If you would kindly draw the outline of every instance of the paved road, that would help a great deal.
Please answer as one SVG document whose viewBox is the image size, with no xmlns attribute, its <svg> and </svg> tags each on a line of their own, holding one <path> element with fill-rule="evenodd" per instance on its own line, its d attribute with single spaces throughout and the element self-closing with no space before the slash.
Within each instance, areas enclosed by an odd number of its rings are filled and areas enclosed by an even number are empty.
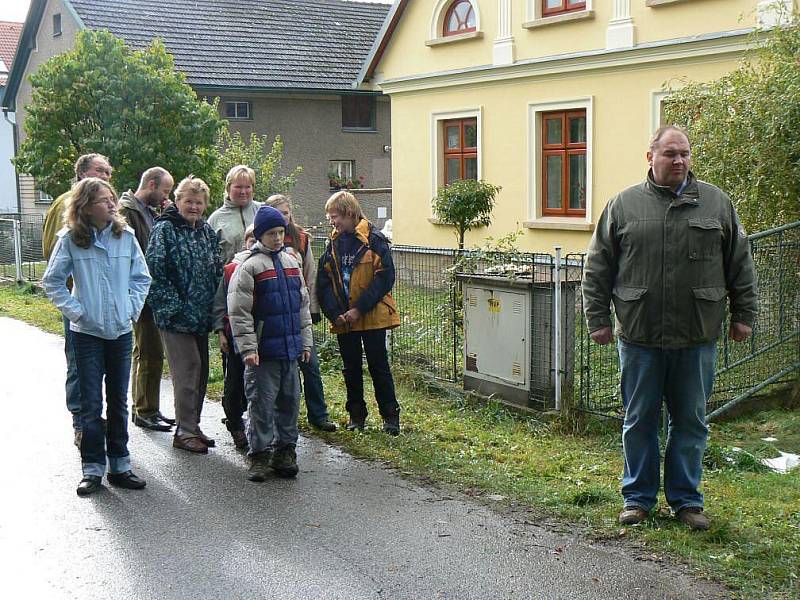
<svg viewBox="0 0 800 600">
<path fill-rule="evenodd" d="M 135 471 L 149 482 L 144 492 L 109 488 L 87 499 L 74 494 L 81 473 L 63 398 L 63 340 L 7 318 L 0 318 L 0 459 L 4 490 L 0 497 L 0 594 L 3 598 L 158 599 L 215 598 L 348 599 L 440 599 L 719 598 L 722 590 L 660 564 L 638 560 L 618 549 L 599 547 L 500 515 L 483 506 L 416 485 L 379 466 L 359 461 L 313 438 L 301 438 L 298 450 L 301 472 L 296 481 L 273 479 L 259 485 L 244 479 L 245 460 L 231 445 L 220 423 L 221 407 L 208 402 L 203 415 L 204 430 L 222 443 L 206 457 L 172 449 L 170 435 L 131 427 L 131 450 Z"/>
</svg>

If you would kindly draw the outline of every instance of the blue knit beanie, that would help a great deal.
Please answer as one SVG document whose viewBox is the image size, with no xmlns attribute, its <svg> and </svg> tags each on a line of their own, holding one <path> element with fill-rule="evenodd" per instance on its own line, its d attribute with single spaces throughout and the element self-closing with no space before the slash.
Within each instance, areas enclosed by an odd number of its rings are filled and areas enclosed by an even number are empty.
<svg viewBox="0 0 800 600">
<path fill-rule="evenodd" d="M 255 216 L 254 223 L 254 235 L 256 240 L 260 240 L 264 233 L 269 230 L 276 227 L 286 227 L 286 222 L 282 213 L 273 207 L 264 205 L 259 208 Z"/>
</svg>

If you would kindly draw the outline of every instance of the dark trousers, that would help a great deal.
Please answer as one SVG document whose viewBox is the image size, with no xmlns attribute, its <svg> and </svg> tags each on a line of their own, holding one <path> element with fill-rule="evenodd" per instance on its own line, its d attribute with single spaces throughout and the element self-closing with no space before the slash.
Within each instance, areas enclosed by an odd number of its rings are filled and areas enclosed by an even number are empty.
<svg viewBox="0 0 800 600">
<path fill-rule="evenodd" d="M 329 420 L 329 415 L 325 399 L 320 369 L 319 359 L 315 345 L 312 345 L 310 358 L 309 362 L 298 362 L 303 381 L 303 388 L 307 410 L 307 416 L 309 423 L 318 425 L 324 423 Z"/>
<path fill-rule="evenodd" d="M 72 332 L 77 370 L 80 387 L 81 407 L 80 417 L 83 435 L 80 449 L 84 475 L 104 476 L 107 463 L 110 473 L 121 473 L 130 469 L 130 460 L 127 445 L 128 441 L 127 420 L 127 397 L 130 369 L 132 336 L 130 332 L 112 340 L 105 339 L 84 333 Z M 105 390 L 107 427 L 105 432 L 102 426 L 103 398 L 103 385 L 105 381 Z"/>
<path fill-rule="evenodd" d="M 240 355 L 234 352 L 226 353 L 221 353 L 224 378 L 224 388 L 222 404 L 226 417 L 226 426 L 229 431 L 244 431 L 243 413 L 247 410 L 247 399 L 245 394 L 244 375 L 245 367 Z"/>
<path fill-rule="evenodd" d="M 362 345 L 371 377 L 380 414 L 386 420 L 395 420 L 399 415 L 400 407 L 396 399 L 394 383 L 388 360 L 386 345 L 386 329 L 337 334 L 337 338 L 343 362 L 343 372 L 347 394 L 346 409 L 354 421 L 362 422 L 366 419 L 368 412 L 364 397 L 362 363 Z"/>
</svg>

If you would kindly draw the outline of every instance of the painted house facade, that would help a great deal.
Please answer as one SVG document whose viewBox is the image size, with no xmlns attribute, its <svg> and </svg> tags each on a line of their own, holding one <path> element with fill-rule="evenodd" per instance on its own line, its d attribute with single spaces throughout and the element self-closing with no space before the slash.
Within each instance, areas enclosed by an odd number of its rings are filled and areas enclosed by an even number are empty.
<svg viewBox="0 0 800 600">
<path fill-rule="evenodd" d="M 355 88 L 356 77 L 390 6 L 345 0 L 33 0 L 23 29 L 18 59 L 11 72 L 5 106 L 16 113 L 18 139 L 24 140 L 25 107 L 32 95 L 28 76 L 51 57 L 71 49 L 78 32 L 83 28 L 107 29 L 137 49 L 148 45 L 156 37 L 161 38 L 188 82 L 201 97 L 220 99 L 219 107 L 231 130 L 248 137 L 252 132 L 272 139 L 279 134 L 285 144 L 284 167 L 287 171 L 299 165 L 304 169 L 292 193 L 298 222 L 312 226 L 324 220 L 324 202 L 331 193 L 329 173 L 334 170 L 341 179 L 363 177 L 365 187 L 387 190 L 363 196 L 372 219 L 380 213 L 391 216 L 390 117 L 389 100 L 373 89 Z M 45 212 L 51 199 L 39 193 L 31 177 L 19 176 L 22 212 Z"/>
<path fill-rule="evenodd" d="M 751 40 L 754 27 L 776 25 L 781 14 L 773 0 L 396 0 L 360 73 L 360 81 L 374 84 L 392 99 L 394 238 L 397 243 L 444 247 L 454 245 L 453 230 L 436 222 L 430 204 L 438 188 L 457 178 L 472 177 L 502 186 L 491 227 L 468 233 L 467 246 L 479 244 L 483 238 L 520 230 L 519 247 L 525 250 L 551 252 L 557 244 L 569 251 L 583 251 L 607 201 L 619 191 L 645 178 L 647 168 L 645 154 L 650 136 L 661 123 L 663 98 L 686 81 L 712 81 L 735 68 Z M 792 0 L 779 0 L 785 11 L 797 8 Z"/>
<path fill-rule="evenodd" d="M 14 135 L 14 114 L 0 116 L 0 213 L 18 213 L 19 207 L 15 170 L 11 161 L 15 154 Z M 3 96 L 7 85 L 8 77 L 15 55 L 22 28 L 22 23 L 5 21 L 0 21 L 0 100 Z"/>
</svg>

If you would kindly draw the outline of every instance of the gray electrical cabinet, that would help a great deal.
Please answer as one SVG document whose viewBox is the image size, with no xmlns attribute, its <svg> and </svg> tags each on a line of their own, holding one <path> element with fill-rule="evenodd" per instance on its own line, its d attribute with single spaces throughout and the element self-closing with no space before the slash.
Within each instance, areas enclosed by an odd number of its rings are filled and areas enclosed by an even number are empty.
<svg viewBox="0 0 800 600">
<path fill-rule="evenodd" d="M 462 286 L 464 321 L 464 388 L 488 395 L 495 395 L 510 404 L 524 408 L 548 408 L 554 396 L 554 384 L 552 338 L 554 284 L 550 282 L 536 282 L 530 275 L 512 278 L 492 275 L 459 275 Z M 562 336 L 574 336 L 574 311 L 566 310 L 562 320 Z M 575 285 L 561 285 L 564 306 L 574 306 Z M 571 351 L 565 351 L 561 358 L 562 372 L 572 371 L 568 361 Z M 563 344 L 564 349 L 571 348 L 571 344 Z"/>
</svg>

